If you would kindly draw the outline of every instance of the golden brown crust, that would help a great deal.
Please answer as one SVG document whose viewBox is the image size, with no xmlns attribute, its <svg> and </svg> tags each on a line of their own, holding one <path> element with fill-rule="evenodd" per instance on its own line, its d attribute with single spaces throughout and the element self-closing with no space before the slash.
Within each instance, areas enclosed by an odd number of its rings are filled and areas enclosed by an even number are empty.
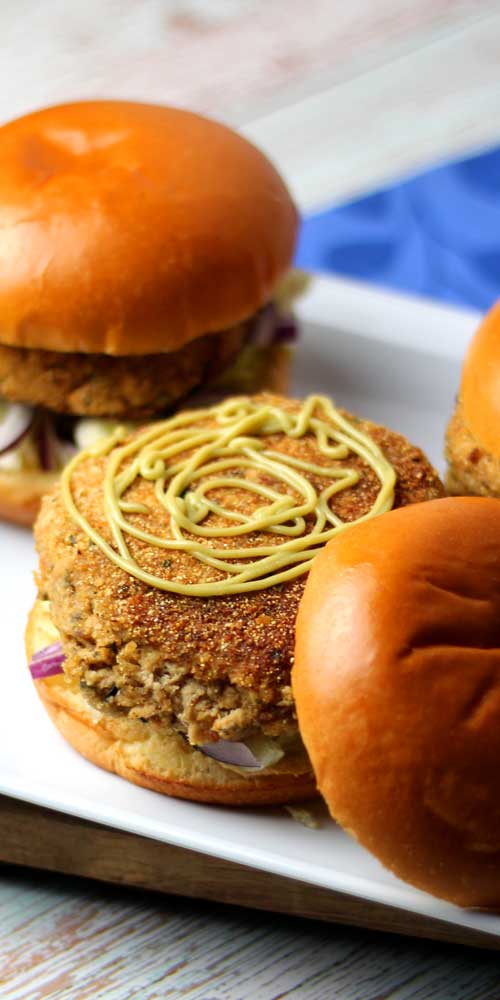
<svg viewBox="0 0 500 1000">
<path fill-rule="evenodd" d="M 322 792 L 334 817 L 396 874 L 420 888 L 464 906 L 500 906 L 500 800 L 498 794 L 498 767 L 500 748 L 500 503 L 487 498 L 449 498 L 394 511 L 342 534 L 320 553 L 311 571 L 298 615 L 293 686 L 301 732 Z"/>
<path fill-rule="evenodd" d="M 447 429 L 445 451 L 448 467 L 446 482 L 448 492 L 453 495 L 472 495 L 500 497 L 500 458 L 489 452 L 473 434 L 465 423 L 463 404 L 459 397 Z"/>
<path fill-rule="evenodd" d="M 256 592 L 210 598 L 190 597 L 153 589 L 127 575 L 106 557 L 70 519 L 57 490 L 45 502 L 35 531 L 40 558 L 40 592 L 51 598 L 53 617 L 63 636 L 69 674 L 107 698 L 114 687 L 113 704 L 130 713 L 145 716 L 175 716 L 194 742 L 205 742 L 214 736 L 235 739 L 256 726 L 269 736 L 287 735 L 296 727 L 290 682 L 295 620 L 305 577 Z M 442 495 L 442 483 L 421 452 L 399 435 L 365 421 L 358 421 L 359 429 L 372 435 L 397 471 L 396 505 L 407 504 Z M 178 550 L 165 551 L 131 540 L 130 549 L 149 570 L 160 576 L 196 581 L 219 576 L 218 572 Z M 104 458 L 88 457 L 73 476 L 73 488 L 77 503 L 105 537 L 111 537 L 102 506 L 101 490 Z M 349 466 L 362 470 L 361 483 L 334 498 L 335 511 L 348 522 L 369 511 L 379 489 L 378 480 L 361 459 L 349 455 Z M 136 515 L 143 529 L 165 535 L 168 530 L 164 511 L 150 494 L 151 486 L 143 481 L 129 491 L 128 499 L 147 504 L 148 514 Z M 280 434 L 269 438 L 269 446 L 321 464 L 331 464 L 331 459 L 318 453 L 311 439 L 293 440 Z M 235 479 L 235 503 L 256 504 L 255 495 L 246 493 L 244 501 Z M 280 399 L 280 405 L 297 410 L 297 401 Z M 315 486 L 321 488 L 327 481 L 312 477 Z M 259 543 L 260 536 L 255 532 L 251 544 Z M 231 504 L 226 489 L 224 499 Z"/>
<path fill-rule="evenodd" d="M 42 497 L 51 490 L 57 480 L 57 474 L 40 471 L 21 472 L 0 470 L 0 519 L 26 526 L 32 526 L 40 508 Z"/>
<path fill-rule="evenodd" d="M 171 796 L 202 802 L 236 806 L 277 804 L 298 801 L 316 794 L 315 781 L 309 766 L 303 763 L 301 768 L 287 770 L 287 765 L 281 762 L 265 775 L 241 776 L 193 749 L 177 734 L 165 727 L 161 728 L 120 717 L 106 716 L 92 708 L 77 688 L 71 687 L 60 677 L 35 681 L 37 692 L 52 720 L 63 736 L 76 750 L 94 764 L 141 786 Z M 28 659 L 45 643 L 39 639 L 47 612 L 41 603 L 37 602 L 31 612 L 26 632 L 26 644 Z"/>
<path fill-rule="evenodd" d="M 47 108 L 1 127 L 0 206 L 0 338 L 3 343 L 24 348 L 117 355 L 167 353 L 202 335 L 229 328 L 250 316 L 269 299 L 275 286 L 291 263 L 297 227 L 297 214 L 285 185 L 269 161 L 245 139 L 225 127 L 194 114 L 164 107 L 119 101 L 93 101 Z"/>
</svg>

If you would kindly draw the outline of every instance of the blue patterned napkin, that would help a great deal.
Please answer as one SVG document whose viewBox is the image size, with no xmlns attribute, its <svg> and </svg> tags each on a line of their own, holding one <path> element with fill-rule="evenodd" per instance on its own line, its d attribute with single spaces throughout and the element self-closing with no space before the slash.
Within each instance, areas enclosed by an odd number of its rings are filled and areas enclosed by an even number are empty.
<svg viewBox="0 0 500 1000">
<path fill-rule="evenodd" d="M 297 265 L 306 269 L 330 271 L 381 285 L 483 310 L 487 309 L 500 295 L 500 148 L 435 168 L 346 204 L 332 207 L 306 218 L 303 223 L 296 260 Z"/>
</svg>

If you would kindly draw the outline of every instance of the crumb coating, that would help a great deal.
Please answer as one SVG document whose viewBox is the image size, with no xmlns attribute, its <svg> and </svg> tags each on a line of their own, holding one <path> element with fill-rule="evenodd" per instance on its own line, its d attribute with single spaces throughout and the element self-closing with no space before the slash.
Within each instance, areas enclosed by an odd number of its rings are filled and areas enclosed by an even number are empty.
<svg viewBox="0 0 500 1000">
<path fill-rule="evenodd" d="M 230 365 L 242 347 L 248 335 L 249 321 L 224 331 L 206 335 L 189 342 L 177 351 L 153 355 L 111 356 L 102 354 L 64 353 L 0 345 L 0 395 L 12 401 L 46 408 L 62 414 L 136 420 L 160 414 L 198 386 L 215 378 Z"/>
</svg>

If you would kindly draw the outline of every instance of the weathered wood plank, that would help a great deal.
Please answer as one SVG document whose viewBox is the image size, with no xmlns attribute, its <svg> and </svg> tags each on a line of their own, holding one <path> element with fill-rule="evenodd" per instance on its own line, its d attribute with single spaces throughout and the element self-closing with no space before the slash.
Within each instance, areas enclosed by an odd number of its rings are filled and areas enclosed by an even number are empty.
<svg viewBox="0 0 500 1000">
<path fill-rule="evenodd" d="M 6 862 L 189 897 L 205 899 L 332 922 L 337 922 L 404 934 L 485 947 L 500 950 L 500 940 L 480 932 L 452 926 L 446 923 L 321 888 L 144 838 L 0 796 L 0 860 Z"/>
</svg>

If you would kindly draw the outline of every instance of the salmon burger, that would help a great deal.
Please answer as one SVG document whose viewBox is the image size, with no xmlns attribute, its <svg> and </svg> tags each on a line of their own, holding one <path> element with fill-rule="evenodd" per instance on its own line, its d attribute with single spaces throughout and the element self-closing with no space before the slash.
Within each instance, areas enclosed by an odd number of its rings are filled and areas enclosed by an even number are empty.
<svg viewBox="0 0 500 1000">
<path fill-rule="evenodd" d="M 323 544 L 355 523 L 379 516 L 390 509 L 442 496 L 439 477 L 420 450 L 398 434 L 338 409 L 325 397 L 311 396 L 301 402 L 270 394 L 231 398 L 210 407 L 187 411 L 133 433 L 121 429 L 105 442 L 79 454 L 65 470 L 61 481 L 45 499 L 35 530 L 40 559 L 37 599 L 26 630 L 30 669 L 40 697 L 62 735 L 88 759 L 141 785 L 178 797 L 237 805 L 289 802 L 314 793 L 315 780 L 299 734 L 290 683 L 297 611 L 309 569 Z"/>
<path fill-rule="evenodd" d="M 299 217 L 287 188 L 272 164 L 252 144 L 225 126 L 184 110 L 123 101 L 88 101 L 42 109 L 0 127 L 0 517 L 31 525 L 41 499 L 73 452 L 114 431 L 117 421 L 129 423 L 166 415 L 199 389 L 237 392 L 286 391 L 290 339 L 295 329 L 286 309 L 302 279 L 290 271 Z"/>
</svg>

